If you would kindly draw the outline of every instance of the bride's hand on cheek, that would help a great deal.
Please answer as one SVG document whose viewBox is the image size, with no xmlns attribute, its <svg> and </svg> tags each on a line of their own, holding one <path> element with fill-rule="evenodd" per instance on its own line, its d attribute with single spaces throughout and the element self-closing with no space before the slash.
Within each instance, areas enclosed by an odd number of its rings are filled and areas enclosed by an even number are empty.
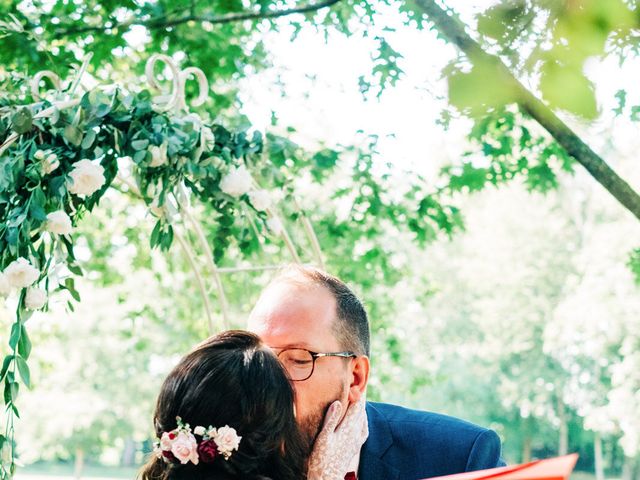
<svg viewBox="0 0 640 480">
<path fill-rule="evenodd" d="M 368 436 L 368 428 L 364 396 L 355 403 L 350 405 L 342 422 L 340 422 L 343 407 L 340 401 L 334 402 L 327 411 L 322 429 L 318 436 L 309 460 L 308 480 L 343 480 L 355 456 L 359 455 L 360 451 Z"/>
</svg>

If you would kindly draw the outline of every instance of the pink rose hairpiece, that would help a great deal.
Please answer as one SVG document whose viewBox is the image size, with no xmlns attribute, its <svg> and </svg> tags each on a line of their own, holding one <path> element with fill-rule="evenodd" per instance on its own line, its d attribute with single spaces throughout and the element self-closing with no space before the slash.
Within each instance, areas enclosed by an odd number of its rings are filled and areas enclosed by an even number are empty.
<svg viewBox="0 0 640 480">
<path fill-rule="evenodd" d="M 191 462 L 196 466 L 199 462 L 206 463 L 211 463 L 220 455 L 227 461 L 234 450 L 237 451 L 242 437 L 238 435 L 235 429 L 227 425 L 219 428 L 197 426 L 192 430 L 189 424 L 183 424 L 181 417 L 176 417 L 178 427 L 170 432 L 162 432 L 160 441 L 155 443 L 154 448 L 155 454 L 167 462 L 184 464 Z"/>
</svg>

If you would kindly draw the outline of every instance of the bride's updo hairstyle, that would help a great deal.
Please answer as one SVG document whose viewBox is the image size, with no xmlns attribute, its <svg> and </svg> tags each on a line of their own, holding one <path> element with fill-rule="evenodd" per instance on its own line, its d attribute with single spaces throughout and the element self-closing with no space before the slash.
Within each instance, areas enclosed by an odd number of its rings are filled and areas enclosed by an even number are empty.
<svg viewBox="0 0 640 480">
<path fill-rule="evenodd" d="M 242 331 L 229 331 L 209 338 L 184 357 L 170 373 L 161 387 L 154 416 L 155 433 L 159 441 L 165 432 L 165 442 L 178 437 L 170 432 L 182 432 L 186 425 L 195 433 L 183 436 L 198 440 L 198 445 L 208 438 L 196 434 L 211 426 L 217 429 L 227 426 L 234 430 L 241 439 L 236 449 L 228 455 L 217 454 L 212 460 L 183 463 L 168 451 L 158 450 L 139 473 L 140 480 L 300 480 L 305 478 L 306 449 L 294 418 L 294 393 L 285 371 L 272 351 L 262 344 L 257 335 Z"/>
</svg>

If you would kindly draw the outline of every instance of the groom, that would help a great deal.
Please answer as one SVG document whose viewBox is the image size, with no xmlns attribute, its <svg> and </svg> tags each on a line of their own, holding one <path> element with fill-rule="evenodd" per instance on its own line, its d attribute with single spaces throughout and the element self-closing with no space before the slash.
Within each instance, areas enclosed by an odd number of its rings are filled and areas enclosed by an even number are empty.
<svg viewBox="0 0 640 480">
<path fill-rule="evenodd" d="M 263 292 L 250 316 L 249 329 L 259 335 L 279 356 L 294 366 L 289 368 L 296 394 L 296 412 L 302 429 L 310 441 L 314 440 L 320 431 L 327 408 L 335 399 L 352 406 L 365 395 L 369 374 L 369 327 L 366 313 L 361 302 L 342 281 L 318 269 L 294 266 L 281 273 Z M 345 473 L 345 478 L 363 480 L 413 480 L 502 466 L 500 440 L 494 432 L 455 418 L 434 413 L 411 410 L 388 404 L 368 402 L 366 408 L 370 435 Z"/>
</svg>

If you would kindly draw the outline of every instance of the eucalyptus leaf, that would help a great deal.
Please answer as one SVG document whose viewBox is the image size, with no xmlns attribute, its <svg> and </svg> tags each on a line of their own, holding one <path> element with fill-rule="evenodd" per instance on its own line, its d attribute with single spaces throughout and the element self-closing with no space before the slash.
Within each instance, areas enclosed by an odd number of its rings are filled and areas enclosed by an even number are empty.
<svg viewBox="0 0 640 480">
<path fill-rule="evenodd" d="M 13 116 L 11 120 L 12 128 L 16 134 L 24 134 L 31 130 L 33 123 L 33 115 L 29 109 L 25 107 L 18 110 Z"/>
<path fill-rule="evenodd" d="M 68 142 L 77 147 L 81 145 L 83 139 L 83 135 L 81 130 L 77 127 L 73 125 L 67 125 L 64 130 L 64 137 Z"/>
</svg>

